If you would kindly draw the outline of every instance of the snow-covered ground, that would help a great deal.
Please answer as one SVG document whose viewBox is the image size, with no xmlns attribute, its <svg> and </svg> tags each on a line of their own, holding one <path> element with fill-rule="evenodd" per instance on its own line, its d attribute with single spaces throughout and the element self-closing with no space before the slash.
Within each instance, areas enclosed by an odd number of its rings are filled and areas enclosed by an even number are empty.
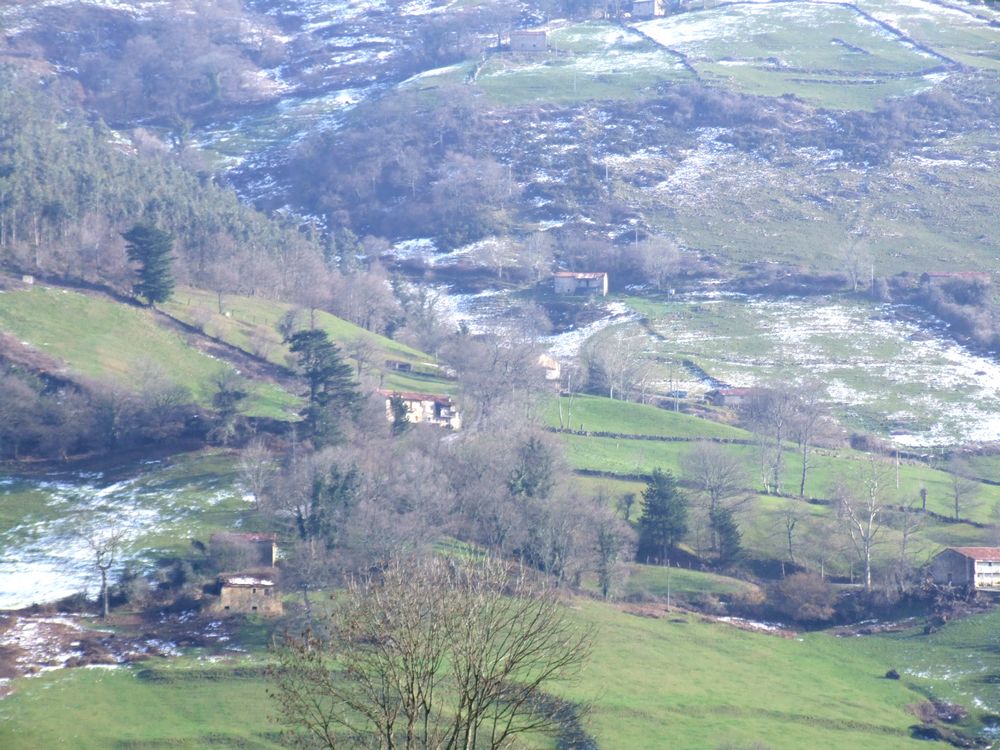
<svg viewBox="0 0 1000 750">
<path fill-rule="evenodd" d="M 896 312 L 920 314 L 915 310 L 815 299 L 771 299 L 699 293 L 689 295 L 680 305 L 698 304 L 708 315 L 691 318 L 674 314 L 657 329 L 670 340 L 667 348 L 699 361 L 714 376 L 739 387 L 770 381 L 789 382 L 819 381 L 830 401 L 853 416 L 892 424 L 894 442 L 914 447 L 1000 440 L 1000 365 L 992 358 L 969 351 L 947 337 L 945 333 L 899 317 Z"/>
<path fill-rule="evenodd" d="M 115 580 L 124 565 L 130 562 L 148 565 L 152 536 L 165 532 L 180 532 L 197 501 L 202 509 L 240 495 L 234 490 L 209 493 L 194 499 L 180 490 L 146 486 L 140 478 L 105 485 L 90 475 L 49 480 L 8 480 L 0 489 L 0 505 L 15 501 L 29 508 L 20 524 L 0 532 L 0 609 L 10 609 L 48 602 L 80 592 L 96 595 L 100 579 L 94 565 L 94 554 L 87 541 L 88 529 L 104 530 L 114 525 L 124 532 L 121 555 L 110 579 Z"/>
</svg>

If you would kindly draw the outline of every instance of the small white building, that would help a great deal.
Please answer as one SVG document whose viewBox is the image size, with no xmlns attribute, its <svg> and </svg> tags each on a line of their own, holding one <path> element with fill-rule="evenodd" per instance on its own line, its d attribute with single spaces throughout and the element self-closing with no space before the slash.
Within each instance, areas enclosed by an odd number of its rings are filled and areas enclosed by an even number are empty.
<svg viewBox="0 0 1000 750">
<path fill-rule="evenodd" d="M 665 15 L 666 7 L 665 0 L 634 0 L 633 2 L 631 14 L 633 18 L 648 18 Z"/>
<path fill-rule="evenodd" d="M 520 29 L 510 31 L 510 50 L 513 52 L 545 52 L 547 49 L 547 32 L 543 30 Z"/>
<path fill-rule="evenodd" d="M 394 419 L 392 404 L 394 398 L 400 398 L 406 410 L 406 420 L 413 424 L 425 423 L 432 424 L 450 429 L 457 430 L 461 428 L 461 418 L 454 402 L 450 397 L 423 393 L 407 392 L 380 391 L 386 400 L 386 416 L 391 423 Z"/>
<path fill-rule="evenodd" d="M 599 294 L 606 297 L 608 291 L 608 274 L 604 272 L 577 272 L 561 271 L 554 274 L 553 279 L 555 293 L 561 295 L 578 295 Z"/>
<path fill-rule="evenodd" d="M 547 354 L 544 353 L 538 356 L 538 365 L 543 370 L 545 379 L 549 381 L 559 381 L 561 378 L 561 366 L 558 360 Z"/>
<path fill-rule="evenodd" d="M 979 591 L 1000 592 L 1000 547 L 949 547 L 936 555 L 930 562 L 929 569 L 931 577 L 936 584 L 970 588 Z"/>
</svg>

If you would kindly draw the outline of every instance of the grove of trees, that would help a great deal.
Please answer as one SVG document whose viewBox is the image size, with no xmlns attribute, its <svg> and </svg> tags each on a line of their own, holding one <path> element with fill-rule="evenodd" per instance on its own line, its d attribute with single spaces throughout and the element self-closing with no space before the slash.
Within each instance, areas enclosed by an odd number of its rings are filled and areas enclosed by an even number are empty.
<svg viewBox="0 0 1000 750">
<path fill-rule="evenodd" d="M 577 674 L 588 653 L 589 632 L 575 623 L 552 589 L 532 582 L 525 572 L 488 558 L 478 562 L 433 558 L 392 559 L 379 572 L 349 583 L 330 616 L 320 620 L 300 636 L 287 636 L 270 671 L 279 720 L 296 737 L 312 746 L 337 750 L 362 739 L 366 747 L 415 750 L 472 748 L 505 749 L 523 735 L 557 732 L 565 704 L 547 692 L 552 686 Z"/>
</svg>

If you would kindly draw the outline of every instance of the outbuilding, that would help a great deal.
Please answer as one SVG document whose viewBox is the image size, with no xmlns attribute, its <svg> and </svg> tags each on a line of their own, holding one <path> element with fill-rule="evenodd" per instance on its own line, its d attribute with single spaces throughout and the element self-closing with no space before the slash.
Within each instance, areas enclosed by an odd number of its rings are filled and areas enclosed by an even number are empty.
<svg viewBox="0 0 1000 750">
<path fill-rule="evenodd" d="M 510 31 L 510 50 L 513 52 L 545 52 L 547 49 L 547 34 L 545 30 L 520 29 Z"/>
<path fill-rule="evenodd" d="M 265 574 L 255 571 L 220 575 L 220 599 L 217 608 L 223 612 L 235 614 L 258 614 L 262 616 L 279 616 L 284 612 L 275 577 L 272 573 Z"/>
<path fill-rule="evenodd" d="M 929 569 L 931 577 L 936 584 L 968 588 L 977 591 L 989 591 L 1000 592 L 1000 547 L 949 547 L 937 554 L 930 562 Z"/>
<path fill-rule="evenodd" d="M 597 294 L 605 297 L 608 292 L 608 274 L 604 272 L 579 272 L 561 271 L 554 274 L 553 279 L 555 293 L 559 295 L 582 295 Z"/>
</svg>

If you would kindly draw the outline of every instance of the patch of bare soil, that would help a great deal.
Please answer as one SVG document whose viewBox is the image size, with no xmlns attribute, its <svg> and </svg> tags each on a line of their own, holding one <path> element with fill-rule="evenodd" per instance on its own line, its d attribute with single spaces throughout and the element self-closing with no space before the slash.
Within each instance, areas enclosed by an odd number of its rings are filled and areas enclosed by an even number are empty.
<svg viewBox="0 0 1000 750">
<path fill-rule="evenodd" d="M 51 670 L 78 667 L 118 667 L 155 658 L 166 658 L 179 655 L 182 648 L 216 646 L 225 649 L 231 638 L 230 622 L 201 616 L 194 612 L 167 615 L 151 620 L 134 617 L 112 618 L 106 622 L 82 614 L 10 612 L 0 615 L 0 699 L 13 692 L 13 679 L 38 675 Z"/>
</svg>

